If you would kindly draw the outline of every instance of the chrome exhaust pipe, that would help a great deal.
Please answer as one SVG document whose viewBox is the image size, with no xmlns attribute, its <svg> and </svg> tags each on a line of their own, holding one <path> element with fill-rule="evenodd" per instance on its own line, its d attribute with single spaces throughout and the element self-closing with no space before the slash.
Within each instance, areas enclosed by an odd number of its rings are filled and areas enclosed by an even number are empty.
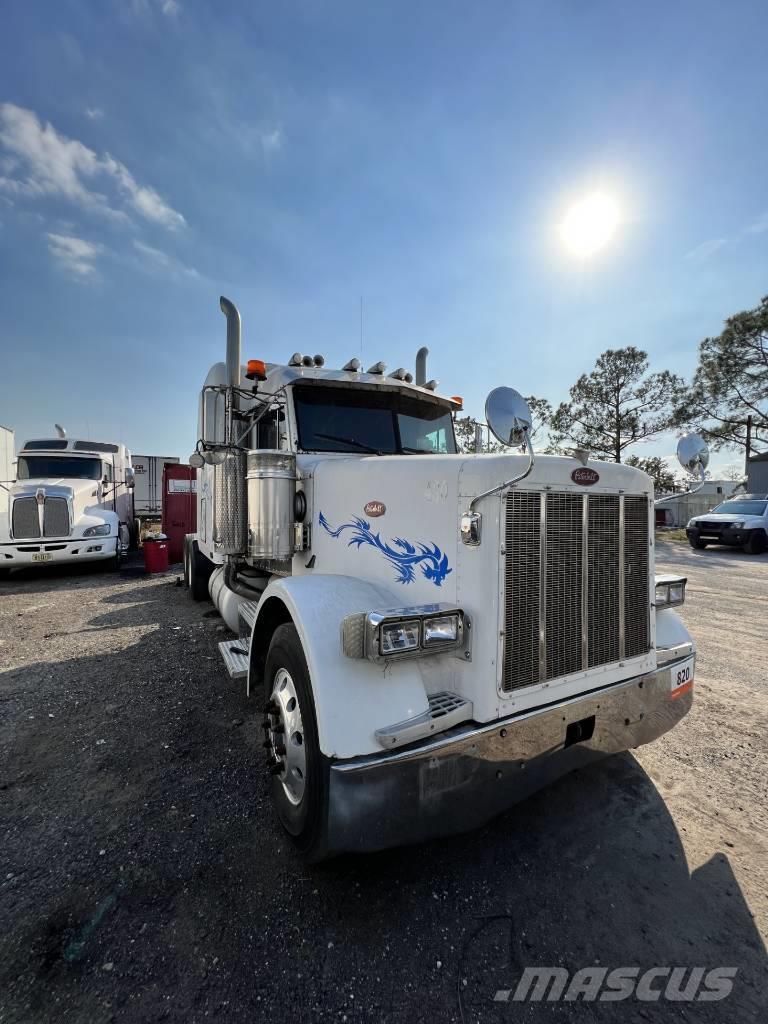
<svg viewBox="0 0 768 1024">
<path fill-rule="evenodd" d="M 422 347 L 417 352 L 415 368 L 415 384 L 422 387 L 426 385 L 427 376 L 427 359 L 429 352 L 428 347 Z"/>
<path fill-rule="evenodd" d="M 241 375 L 241 318 L 238 310 L 234 303 L 222 295 L 220 301 L 220 307 L 227 320 L 226 361 L 227 382 L 230 387 L 239 387 Z"/>
</svg>

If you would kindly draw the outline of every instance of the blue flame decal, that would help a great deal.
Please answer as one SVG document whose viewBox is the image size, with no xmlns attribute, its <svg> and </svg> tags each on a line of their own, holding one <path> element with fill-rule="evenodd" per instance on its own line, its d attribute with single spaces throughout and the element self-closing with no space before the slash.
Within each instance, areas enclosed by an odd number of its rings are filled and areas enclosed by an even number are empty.
<svg viewBox="0 0 768 1024">
<path fill-rule="evenodd" d="M 439 587 L 445 579 L 453 570 L 449 568 L 447 556 L 443 554 L 437 545 L 414 544 L 402 538 L 394 538 L 390 545 L 384 542 L 378 533 L 373 533 L 369 523 L 357 517 L 348 523 L 344 523 L 334 530 L 321 511 L 318 524 L 337 540 L 345 529 L 353 531 L 347 546 L 355 545 L 359 548 L 364 545 L 369 545 L 379 550 L 396 570 L 395 581 L 404 584 L 409 584 L 415 580 L 415 567 L 419 566 L 424 577 Z"/>
</svg>

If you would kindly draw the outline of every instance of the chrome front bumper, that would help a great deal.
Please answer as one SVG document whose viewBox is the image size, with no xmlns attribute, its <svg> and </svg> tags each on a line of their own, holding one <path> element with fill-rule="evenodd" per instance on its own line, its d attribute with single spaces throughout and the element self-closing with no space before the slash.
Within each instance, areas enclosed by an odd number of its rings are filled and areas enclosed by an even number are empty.
<svg viewBox="0 0 768 1024">
<path fill-rule="evenodd" d="M 673 727 L 691 709 L 692 688 L 672 697 L 672 676 L 677 660 L 655 671 L 559 704 L 481 727 L 464 725 L 416 747 L 392 753 L 329 763 L 327 852 L 378 850 L 471 830 L 570 771 L 612 754 L 649 743 Z"/>
</svg>

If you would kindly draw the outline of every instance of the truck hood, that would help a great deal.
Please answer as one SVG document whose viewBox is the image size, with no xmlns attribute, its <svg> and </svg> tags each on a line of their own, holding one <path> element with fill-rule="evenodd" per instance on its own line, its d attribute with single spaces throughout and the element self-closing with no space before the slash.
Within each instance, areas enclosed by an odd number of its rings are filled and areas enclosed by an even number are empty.
<svg viewBox="0 0 768 1024">
<path fill-rule="evenodd" d="M 86 503 L 88 498 L 97 499 L 99 482 L 95 480 L 85 480 L 66 478 L 33 478 L 14 484 L 11 488 L 11 496 L 35 496 L 38 490 L 42 489 L 46 495 L 65 497 L 72 500 L 76 497 Z"/>
</svg>

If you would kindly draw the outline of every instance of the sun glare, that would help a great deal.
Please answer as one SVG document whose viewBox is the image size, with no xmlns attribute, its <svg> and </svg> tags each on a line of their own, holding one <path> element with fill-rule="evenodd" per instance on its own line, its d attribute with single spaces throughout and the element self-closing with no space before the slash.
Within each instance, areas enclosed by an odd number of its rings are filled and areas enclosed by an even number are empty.
<svg viewBox="0 0 768 1024">
<path fill-rule="evenodd" d="M 615 233 L 619 222 L 619 210 L 617 204 L 611 197 L 601 193 L 596 193 L 578 202 L 571 207 L 560 227 L 562 241 L 572 254 L 582 257 L 589 257 L 608 243 Z"/>
</svg>

